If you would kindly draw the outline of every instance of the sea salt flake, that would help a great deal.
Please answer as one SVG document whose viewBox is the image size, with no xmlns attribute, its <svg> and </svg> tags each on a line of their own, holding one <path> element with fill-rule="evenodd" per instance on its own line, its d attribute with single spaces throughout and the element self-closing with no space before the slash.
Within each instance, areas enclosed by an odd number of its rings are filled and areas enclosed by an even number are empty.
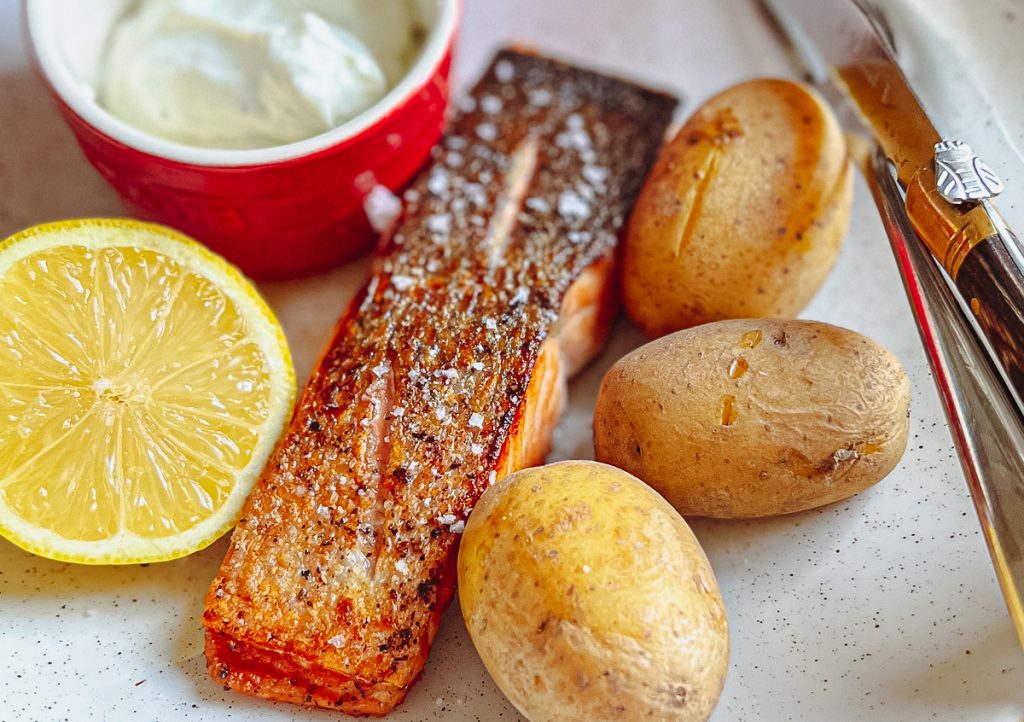
<svg viewBox="0 0 1024 722">
<path fill-rule="evenodd" d="M 497 323 L 495 319 L 489 317 L 484 319 L 484 323 L 485 327 L 489 330 L 495 330 L 497 327 Z"/>
<path fill-rule="evenodd" d="M 483 363 L 484 362 L 476 361 L 470 364 L 470 368 L 475 371 L 483 371 L 485 367 Z"/>
<path fill-rule="evenodd" d="M 340 634 L 338 634 L 327 640 L 327 643 L 336 648 L 340 648 L 344 645 L 345 641 L 344 636 Z"/>
<path fill-rule="evenodd" d="M 534 89 L 528 92 L 528 102 L 532 105 L 538 107 L 547 107 L 553 102 L 553 96 L 551 91 L 545 88 Z"/>
<path fill-rule="evenodd" d="M 325 517 L 330 515 L 330 510 L 328 506 L 322 505 L 318 505 L 316 512 L 320 517 Z"/>
<path fill-rule="evenodd" d="M 449 526 L 455 523 L 459 519 L 453 514 L 442 514 L 437 517 L 438 522 L 443 525 Z"/>
<path fill-rule="evenodd" d="M 466 194 L 470 201 L 479 208 L 483 208 L 488 205 L 488 201 L 486 191 L 482 185 L 475 183 L 468 183 L 464 189 Z"/>
<path fill-rule="evenodd" d="M 590 206 L 586 202 L 580 195 L 571 190 L 565 190 L 560 196 L 558 202 L 558 211 L 559 215 L 568 220 L 580 220 L 588 218 L 591 212 Z"/>
<path fill-rule="evenodd" d="M 371 226 L 375 232 L 382 233 L 388 231 L 402 210 L 402 201 L 387 188 L 381 185 L 376 185 L 370 191 L 365 198 L 363 203 L 364 211 Z"/>
<path fill-rule="evenodd" d="M 390 369 L 389 365 L 382 363 L 372 368 L 372 373 L 378 377 L 382 377 L 387 374 Z"/>
<path fill-rule="evenodd" d="M 395 564 L 395 569 L 404 575 L 408 575 L 410 571 L 407 561 L 404 559 L 399 559 Z"/>
<path fill-rule="evenodd" d="M 405 411 L 404 407 L 394 407 L 391 411 L 392 416 L 396 418 L 400 418 L 405 415 Z"/>
<path fill-rule="evenodd" d="M 473 443 L 470 448 L 472 453 L 476 455 L 483 454 L 484 448 L 481 444 Z"/>
<path fill-rule="evenodd" d="M 442 196 L 447 192 L 449 182 L 448 175 L 444 168 L 440 166 L 435 166 L 431 172 L 429 177 L 427 186 L 429 191 L 436 196 Z"/>
<path fill-rule="evenodd" d="M 482 429 L 483 427 L 484 416 L 482 414 L 474 412 L 469 419 L 468 424 L 471 428 L 475 428 Z"/>
<path fill-rule="evenodd" d="M 504 60 L 500 60 L 495 67 L 495 75 L 499 82 L 504 83 L 511 82 L 515 76 L 515 69 L 511 62 Z"/>
<path fill-rule="evenodd" d="M 493 95 L 487 95 L 480 99 L 480 106 L 483 111 L 488 114 L 496 114 L 500 113 L 503 107 L 503 103 L 501 99 Z"/>
<path fill-rule="evenodd" d="M 492 123 L 482 123 L 477 126 L 476 131 L 478 137 L 486 142 L 493 142 L 497 137 L 497 127 Z"/>
<path fill-rule="evenodd" d="M 602 186 L 608 178 L 609 173 L 608 169 L 600 166 L 592 165 L 585 165 L 582 170 L 582 174 L 585 180 L 596 186 Z"/>
<path fill-rule="evenodd" d="M 429 231 L 434 234 L 441 235 L 446 235 L 450 233 L 451 229 L 451 216 L 447 214 L 435 214 L 427 217 L 427 226 Z"/>
<path fill-rule="evenodd" d="M 531 210 L 541 213 L 546 213 L 550 212 L 551 208 L 550 204 L 545 199 L 537 197 L 531 197 L 526 199 L 524 206 Z"/>
<path fill-rule="evenodd" d="M 462 534 L 465 530 L 465 520 L 458 520 L 449 526 L 449 531 L 458 534 Z"/>
<path fill-rule="evenodd" d="M 391 285 L 397 292 L 405 292 L 415 284 L 415 279 L 412 277 L 404 275 L 393 275 L 391 278 Z"/>
</svg>

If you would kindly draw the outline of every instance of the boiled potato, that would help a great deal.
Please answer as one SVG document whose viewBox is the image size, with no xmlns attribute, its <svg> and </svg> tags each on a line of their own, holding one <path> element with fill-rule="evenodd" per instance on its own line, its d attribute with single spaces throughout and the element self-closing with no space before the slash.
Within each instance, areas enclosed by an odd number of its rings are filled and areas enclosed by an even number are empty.
<svg viewBox="0 0 1024 722">
<path fill-rule="evenodd" d="M 719 94 L 698 110 L 663 151 L 637 202 L 626 237 L 623 261 L 624 302 L 632 318 L 652 338 L 698 324 L 730 318 L 794 316 L 810 301 L 834 264 L 850 220 L 853 175 L 841 129 L 825 102 L 809 87 L 791 81 L 763 79 L 744 83 Z"/>
<path fill-rule="evenodd" d="M 683 519 L 649 487 L 621 470 L 594 462 L 574 461 L 527 470 L 511 475 L 486 491 L 467 523 L 458 558 L 458 583 L 463 616 L 477 650 L 497 684 L 519 710 L 533 722 L 581 722 L 650 720 L 701 722 L 708 718 L 720 695 L 728 662 L 728 637 L 725 611 L 715 578 L 701 547 Z"/>
<path fill-rule="evenodd" d="M 878 482 L 894 468 L 905 450 L 908 430 L 909 381 L 899 361 L 889 351 L 857 333 L 822 323 L 758 319 L 724 321 L 684 330 L 650 343 L 617 362 L 602 381 L 595 410 L 594 435 L 597 459 L 635 474 L 661 493 L 683 515 L 735 518 L 775 515 L 805 510 L 849 497 Z"/>
</svg>

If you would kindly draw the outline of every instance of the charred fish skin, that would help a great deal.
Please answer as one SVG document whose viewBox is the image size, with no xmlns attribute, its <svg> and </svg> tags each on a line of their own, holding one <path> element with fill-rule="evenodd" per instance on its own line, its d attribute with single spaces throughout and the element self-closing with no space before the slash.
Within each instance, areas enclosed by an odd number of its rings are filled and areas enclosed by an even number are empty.
<svg viewBox="0 0 1024 722">
<path fill-rule="evenodd" d="M 566 313 L 571 288 L 585 277 L 600 287 L 594 297 L 606 297 L 618 236 L 660 145 L 678 101 L 667 95 L 531 54 L 501 51 L 468 98 L 429 166 L 405 193 L 403 217 L 376 254 L 367 284 L 346 311 L 243 513 L 220 571 L 205 598 L 206 655 L 210 674 L 224 686 L 268 698 L 339 709 L 352 714 L 385 714 L 401 701 L 423 668 L 441 613 L 454 592 L 454 555 L 461 526 L 484 489 L 509 470 L 538 460 L 559 406 L 548 397 L 565 372 L 556 341 Z"/>
</svg>

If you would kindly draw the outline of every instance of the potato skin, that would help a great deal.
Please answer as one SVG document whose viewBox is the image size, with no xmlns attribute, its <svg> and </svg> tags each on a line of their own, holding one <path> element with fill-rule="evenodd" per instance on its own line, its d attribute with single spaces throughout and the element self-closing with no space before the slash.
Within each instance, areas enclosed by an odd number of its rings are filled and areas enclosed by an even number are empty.
<svg viewBox="0 0 1024 722">
<path fill-rule="evenodd" d="M 794 316 L 811 300 L 834 264 L 849 224 L 852 202 L 853 173 L 842 131 L 828 106 L 809 87 L 786 80 L 760 79 L 737 85 L 711 99 L 695 113 L 663 151 L 638 200 L 628 228 L 623 257 L 623 286 L 625 306 L 634 320 L 651 338 L 706 322 L 732 318 Z"/>
<path fill-rule="evenodd" d="M 701 548 L 685 521 L 654 491 L 622 470 L 594 462 L 572 461 L 522 471 L 507 477 L 486 491 L 470 517 L 461 543 L 458 561 L 459 597 L 466 625 L 483 662 L 505 695 L 532 722 L 593 722 L 597 720 L 703 722 L 709 717 L 720 695 L 728 663 L 727 619 L 715 577 Z"/>
<path fill-rule="evenodd" d="M 770 516 L 806 510 L 846 498 L 877 483 L 895 467 L 905 450 L 908 431 L 909 381 L 898 359 L 880 345 L 852 331 L 817 322 L 756 319 L 723 321 L 677 332 L 639 348 L 616 363 L 603 378 L 593 418 L 596 458 L 629 471 L 655 488 L 683 515 L 734 518 Z"/>
</svg>

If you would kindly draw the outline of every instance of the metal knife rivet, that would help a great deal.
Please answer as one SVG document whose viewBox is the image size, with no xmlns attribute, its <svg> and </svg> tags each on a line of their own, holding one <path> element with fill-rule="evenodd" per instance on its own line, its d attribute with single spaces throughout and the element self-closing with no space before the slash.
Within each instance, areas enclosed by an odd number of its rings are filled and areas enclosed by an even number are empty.
<svg viewBox="0 0 1024 722">
<path fill-rule="evenodd" d="M 1004 184 L 994 171 L 978 157 L 967 143 L 957 140 L 944 140 L 935 145 L 935 170 L 937 191 L 951 204 L 960 204 L 988 199 L 997 195 L 1003 191 Z"/>
</svg>

